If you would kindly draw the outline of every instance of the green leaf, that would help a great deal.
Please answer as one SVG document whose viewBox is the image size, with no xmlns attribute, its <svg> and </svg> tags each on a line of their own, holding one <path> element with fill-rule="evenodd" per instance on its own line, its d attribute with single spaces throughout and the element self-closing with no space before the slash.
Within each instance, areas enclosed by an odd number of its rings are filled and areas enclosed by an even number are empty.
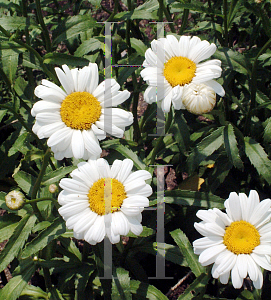
<svg viewBox="0 0 271 300">
<path fill-rule="evenodd" d="M 18 171 L 14 176 L 14 178 L 20 188 L 28 195 L 30 195 L 33 187 L 35 183 L 36 179 L 31 175 L 23 171 Z"/>
<path fill-rule="evenodd" d="M 255 300 L 255 298 L 253 294 L 249 291 L 247 290 L 245 290 L 239 295 L 240 296 L 235 299 L 238 300 Z"/>
<path fill-rule="evenodd" d="M 79 294 L 84 293 L 89 280 L 91 275 L 96 269 L 97 268 L 93 265 L 86 263 L 82 264 L 84 265 L 79 265 L 79 269 L 76 274 L 75 284 L 75 288 L 76 288 Z"/>
<path fill-rule="evenodd" d="M 4 16 L 0 18 L 0 23 L 2 27 L 6 30 L 10 32 L 13 32 L 17 30 L 26 30 L 27 28 L 32 29 L 36 27 L 37 28 L 38 26 L 34 20 L 33 18 L 27 18 L 13 15 L 12 17 L 10 16 Z"/>
<path fill-rule="evenodd" d="M 267 155 L 262 146 L 250 137 L 245 137 L 244 142 L 245 140 L 245 152 L 251 163 L 255 167 L 257 171 L 268 183 L 269 184 L 271 184 L 271 171 L 270 173 L 271 167 L 271 161 L 269 160 Z"/>
<path fill-rule="evenodd" d="M 47 64 L 61 65 L 66 64 L 70 66 L 86 66 L 89 64 L 89 60 L 85 58 L 73 56 L 67 54 L 61 53 L 47 53 L 44 57 L 44 63 Z"/>
<path fill-rule="evenodd" d="M 138 156 L 133 151 L 121 144 L 119 140 L 110 140 L 110 143 L 106 143 L 107 141 L 103 143 L 103 149 L 113 149 L 117 151 L 125 157 L 131 159 L 138 170 L 145 170 L 146 168 L 146 166 Z"/>
<path fill-rule="evenodd" d="M 244 166 L 239 154 L 236 137 L 235 136 L 233 127 L 230 123 L 229 125 L 225 126 L 223 133 L 224 144 L 227 155 L 229 158 L 232 164 L 237 168 L 241 170 L 243 170 Z"/>
<path fill-rule="evenodd" d="M 145 55 L 146 49 L 147 51 L 147 46 L 140 40 L 135 38 L 131 38 L 130 40 L 131 44 L 131 47 L 136 50 L 136 53 L 144 57 Z"/>
<path fill-rule="evenodd" d="M 76 169 L 76 166 L 69 166 L 67 167 L 61 167 L 54 171 L 52 171 L 46 174 L 43 178 L 42 184 L 43 186 L 47 186 L 51 184 L 55 184 L 59 182 L 64 176 L 70 173 L 75 169 Z"/>
<path fill-rule="evenodd" d="M 224 126 L 221 126 L 216 130 L 206 137 L 200 142 L 189 156 L 187 160 L 189 170 L 190 175 L 198 165 L 217 150 L 223 143 L 223 134 Z"/>
<path fill-rule="evenodd" d="M 149 228 L 145 226 L 143 226 L 143 230 L 139 236 L 138 236 L 134 234 L 130 231 L 126 236 L 135 238 L 142 237 L 146 237 L 154 234 L 155 233 L 153 229 L 151 228 Z"/>
<path fill-rule="evenodd" d="M 265 128 L 264 129 L 264 133 L 263 138 L 265 143 L 267 143 L 271 142 L 271 118 L 268 118 L 264 123 Z"/>
<path fill-rule="evenodd" d="M 74 54 L 76 56 L 81 57 L 84 55 L 88 54 L 97 50 L 102 49 L 102 45 L 100 41 L 94 38 L 90 38 L 90 39 L 83 41 L 82 43 L 77 49 Z"/>
<path fill-rule="evenodd" d="M 36 216 L 34 215 L 31 216 L 27 215 L 26 216 L 22 218 L 8 242 L 3 250 L 0 254 L 0 272 L 4 270 L 7 266 L 17 255 L 22 248 L 30 233 L 36 221 Z"/>
<path fill-rule="evenodd" d="M 178 297 L 178 300 L 183 300 L 198 299 L 202 299 L 202 297 L 204 294 L 206 290 L 207 285 L 210 277 L 209 276 L 205 274 L 201 274 L 198 278 L 195 279 L 193 283 L 189 285 L 189 286 L 185 291 L 185 292 Z"/>
<path fill-rule="evenodd" d="M 49 300 L 65 300 L 65 297 L 64 299 L 60 291 L 56 288 L 51 288 L 49 292 L 48 293 Z"/>
<path fill-rule="evenodd" d="M 6 226 L 6 227 L 0 229 L 0 242 L 4 242 L 2 241 L 9 239 L 12 235 L 15 229 L 18 225 L 17 221 L 16 223 L 11 224 Z"/>
<path fill-rule="evenodd" d="M 137 7 L 132 11 L 127 11 L 121 12 L 115 15 L 114 18 L 116 20 L 123 20 L 132 19 L 130 20 L 139 19 L 152 19 L 156 20 L 157 18 L 157 11 L 159 7 L 158 1 L 156 0 L 149 0 Z"/>
<path fill-rule="evenodd" d="M 198 2 L 190 3 L 173 3 L 172 6 L 172 12 L 180 12 L 180 9 L 188 9 L 192 11 L 202 13 L 206 13 L 211 15 L 215 15 L 223 17 L 223 16 L 221 13 L 221 11 L 212 9 L 207 6 L 204 6 L 204 3 L 197 1 Z"/>
<path fill-rule="evenodd" d="M 127 300 L 132 300 L 132 296 L 130 290 L 130 281 L 129 272 L 126 270 L 122 268 L 118 268 L 115 270 L 113 270 L 113 277 L 114 279 L 112 283 L 112 290 L 111 299 L 114 300 L 124 299 Z"/>
<path fill-rule="evenodd" d="M 19 265 L 15 270 L 13 276 L 13 278 L 5 285 L 3 289 L 0 290 L 0 299 L 11 300 L 16 300 L 20 295 L 22 291 L 27 285 L 29 281 L 34 273 L 36 269 L 36 267 L 32 259 L 27 259 L 29 260 L 22 261 Z"/>
<path fill-rule="evenodd" d="M 222 65 L 225 67 L 229 68 L 234 71 L 247 75 L 251 74 L 249 61 L 247 60 L 245 56 L 236 51 L 226 48 L 218 48 L 216 52 L 213 55 L 213 57 L 222 61 Z"/>
<path fill-rule="evenodd" d="M 7 77 L 10 83 L 13 83 L 16 74 L 18 63 L 18 59 L 19 55 L 22 51 L 22 49 L 13 49 L 3 50 L 4 49 L 0 50 L 0 66 L 3 70 Z"/>
<path fill-rule="evenodd" d="M 164 198 L 165 203 L 171 204 L 175 204 L 183 206 L 194 206 L 204 208 L 218 208 L 223 209 L 224 207 L 224 200 L 221 198 L 215 195 L 205 192 L 200 192 L 181 190 L 176 189 L 176 190 L 169 191 L 165 191 Z M 157 203 L 157 200 L 155 200 L 150 202 L 150 205 L 153 205 Z"/>
<path fill-rule="evenodd" d="M 155 242 L 153 243 L 149 243 L 145 242 L 143 245 L 142 243 L 138 244 L 134 243 L 133 247 L 130 251 L 131 253 L 134 252 L 144 252 L 149 253 L 153 255 L 157 255 L 158 252 L 161 256 L 164 256 L 167 261 L 170 261 L 181 266 L 188 266 L 188 264 L 185 258 L 178 247 L 174 245 L 163 243 L 159 243 Z"/>
<path fill-rule="evenodd" d="M 144 297 L 144 299 L 146 298 L 150 300 L 168 300 L 168 299 L 162 292 L 152 285 L 142 282 L 135 280 L 131 280 L 130 283 L 131 293 L 132 293 L 139 297 Z"/>
<path fill-rule="evenodd" d="M 39 233 L 31 242 L 27 244 L 21 255 L 22 259 L 26 258 L 36 253 L 46 247 L 51 241 L 55 239 L 59 236 L 66 231 L 66 226 L 61 217 L 58 217 L 53 221 L 51 225 Z"/>
<path fill-rule="evenodd" d="M 55 33 L 57 36 L 54 40 L 53 42 L 55 45 L 59 43 L 74 37 L 78 36 L 78 35 L 83 33 L 96 26 L 96 22 L 91 16 L 87 15 L 75 15 L 77 16 L 72 16 L 67 18 L 63 23 L 59 24 L 59 25 L 56 30 Z"/>
<path fill-rule="evenodd" d="M 42 290 L 41 288 L 31 285 L 26 285 L 26 286 L 23 290 L 20 295 L 19 300 L 39 300 L 43 299 L 48 300 L 48 298 L 47 293 Z"/>
<path fill-rule="evenodd" d="M 33 146 L 30 143 L 30 141 L 34 139 L 33 138 L 28 132 L 23 132 L 18 138 L 13 145 L 9 150 L 8 155 L 11 156 L 18 152 L 20 152 L 23 154 L 25 154 L 32 149 Z"/>
<path fill-rule="evenodd" d="M 194 254 L 193 249 L 188 239 L 184 233 L 179 229 L 169 232 L 176 243 L 179 247 L 181 252 L 184 256 L 187 262 L 189 267 L 196 277 L 200 276 L 204 271 L 205 273 L 205 268 L 201 266 L 201 265 L 198 261 L 198 256 Z"/>
<path fill-rule="evenodd" d="M 267 36 L 270 38 L 271 36 L 271 24 L 269 16 L 266 14 L 265 10 L 262 9 L 260 5 L 257 5 L 256 10 L 254 4 L 253 6 L 249 3 L 246 1 L 245 0 L 244 5 L 245 7 L 254 14 L 261 19 L 263 27 Z"/>
<path fill-rule="evenodd" d="M 183 154 L 186 154 L 189 149 L 190 143 L 190 138 L 189 127 L 188 127 L 185 119 L 182 112 L 180 111 L 176 111 L 175 114 L 174 118 L 174 122 L 170 129 L 170 132 L 172 132 L 175 140 L 176 141 L 178 142 L 178 146 Z"/>
</svg>

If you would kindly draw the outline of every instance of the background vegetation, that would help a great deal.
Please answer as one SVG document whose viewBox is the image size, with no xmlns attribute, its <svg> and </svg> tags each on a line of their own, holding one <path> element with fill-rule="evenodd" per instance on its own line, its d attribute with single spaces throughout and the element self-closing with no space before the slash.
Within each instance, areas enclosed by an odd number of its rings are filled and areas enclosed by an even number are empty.
<svg viewBox="0 0 271 300">
<path fill-rule="evenodd" d="M 0 299 L 111 299 L 261 299 L 269 299 L 271 291 L 269 273 L 265 273 L 263 290 L 255 290 L 248 278 L 241 290 L 234 290 L 231 284 L 223 285 L 211 278 L 210 269 L 201 267 L 189 243 L 199 237 L 192 224 L 198 220 L 195 215 L 198 209 L 218 207 L 223 209 L 223 203 L 231 191 L 248 193 L 252 189 L 256 189 L 263 200 L 271 196 L 271 185 L 271 103 L 270 98 L 271 45 L 270 1 L 235 0 L 197 1 L 182 0 L 114 1 L 88 0 L 53 1 L 49 0 L 0 0 L 0 102 L 0 189 L 0 240 L 1 244 L 0 263 L 1 281 Z M 99 279 L 103 268 L 103 246 L 92 247 L 82 241 L 75 240 L 58 213 L 57 192 L 50 194 L 48 187 L 52 184 L 57 184 L 75 168 L 78 162 L 73 159 L 55 160 L 47 147 L 46 140 L 39 140 L 31 129 L 35 121 L 29 112 L 37 99 L 32 92 L 44 77 L 59 84 L 53 67 L 67 64 L 70 68 L 86 66 L 90 62 L 97 62 L 100 72 L 100 80 L 104 78 L 104 21 L 112 21 L 112 65 L 135 65 L 135 67 L 112 67 L 112 75 L 124 89 L 131 91 L 131 97 L 121 107 L 134 113 L 134 123 L 125 133 L 125 139 L 108 138 L 102 142 L 103 154 L 109 162 L 127 157 L 134 161 L 135 169 L 148 169 L 153 175 L 151 205 L 156 206 L 156 172 L 154 164 L 169 165 L 165 169 L 165 242 L 166 276 L 172 279 L 148 279 L 156 276 L 155 261 L 157 252 L 162 255 L 164 245 L 156 242 L 156 211 L 144 211 L 143 216 L 144 230 L 140 237 L 124 237 L 122 242 L 113 246 L 113 280 Z M 151 135 L 156 133 L 156 104 L 148 105 L 143 101 L 142 93 L 146 86 L 139 74 L 146 50 L 157 35 L 157 21 L 165 23 L 165 33 L 181 35 L 196 35 L 217 45 L 218 49 L 213 57 L 222 60 L 223 75 L 219 80 L 226 92 L 225 98 L 217 98 L 217 105 L 212 112 L 199 117 L 186 111 L 174 111 L 166 116 L 166 131 L 169 135 L 157 138 Z M 26 196 L 28 204 L 20 211 L 10 211 L 5 204 L 5 194 L 14 189 L 20 189 Z M 36 202 L 37 197 L 48 200 Z"/>
</svg>

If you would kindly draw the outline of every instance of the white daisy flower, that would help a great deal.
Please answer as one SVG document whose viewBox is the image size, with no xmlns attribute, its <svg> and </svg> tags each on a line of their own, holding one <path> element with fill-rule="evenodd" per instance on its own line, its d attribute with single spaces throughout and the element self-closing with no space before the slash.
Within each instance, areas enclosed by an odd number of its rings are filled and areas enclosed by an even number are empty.
<svg viewBox="0 0 271 300">
<path fill-rule="evenodd" d="M 133 164 L 132 160 L 128 159 L 121 161 L 116 159 L 111 167 L 105 159 L 101 158 L 97 160 L 91 160 L 84 162 L 78 164 L 78 169 L 74 170 L 71 174 L 72 179 L 68 178 L 61 179 L 59 186 L 64 190 L 58 195 L 58 203 L 63 206 L 59 210 L 59 212 L 66 222 L 66 226 L 74 231 L 74 237 L 78 239 L 83 239 L 93 245 L 100 242 L 107 236 L 108 236 L 112 244 L 120 242 L 120 235 L 127 235 L 129 231 L 139 236 L 143 229 L 141 223 L 142 217 L 141 213 L 145 207 L 149 206 L 149 201 L 147 197 L 152 194 L 152 188 L 144 181 L 151 178 L 151 174 L 147 171 L 143 170 L 132 172 Z"/>
<path fill-rule="evenodd" d="M 230 193 L 229 197 L 225 202 L 226 214 L 217 209 L 201 210 L 197 212 L 197 216 L 204 221 L 194 224 L 197 231 L 205 237 L 199 239 L 193 242 L 194 252 L 199 255 L 199 261 L 204 267 L 213 263 L 212 272 L 212 277 L 221 279 L 220 282 L 227 285 L 230 273 L 234 288 L 241 288 L 243 284 L 243 279 L 249 276 L 253 283 L 256 289 L 261 289 L 263 282 L 263 277 L 261 268 L 271 271 L 270 254 L 271 256 L 271 224 L 270 220 L 271 216 L 270 209 L 271 203 L 271 199 L 266 199 L 260 202 L 258 192 L 251 190 L 248 198 L 244 193 L 238 194 L 234 192 Z"/>
<path fill-rule="evenodd" d="M 216 93 L 211 87 L 201 83 L 197 84 L 192 83 L 183 89 L 183 96 L 182 100 L 183 104 L 188 111 L 194 114 L 198 115 L 210 112 L 214 107 L 216 103 Z"/>
<path fill-rule="evenodd" d="M 179 42 L 174 35 L 167 35 L 167 37 L 151 41 L 151 48 L 147 49 L 143 65 L 145 69 L 141 71 L 141 75 L 149 86 L 146 90 L 144 95 L 144 99 L 147 103 L 151 103 L 162 100 L 161 106 L 164 112 L 169 112 L 171 104 L 171 102 L 176 110 L 185 108 L 182 102 L 184 88 L 190 85 L 191 83 L 196 84 L 204 83 L 214 89 L 215 92 L 221 96 L 226 95 L 223 87 L 212 79 L 221 77 L 221 61 L 216 59 L 210 60 L 203 62 L 202 61 L 207 59 L 216 52 L 216 46 L 205 40 L 201 41 L 199 37 L 181 36 Z M 158 85 L 164 88 L 157 89 Z"/>
<path fill-rule="evenodd" d="M 33 129 L 40 139 L 45 138 L 49 138 L 47 143 L 54 153 L 55 158 L 59 160 L 72 157 L 86 159 L 95 159 L 100 156 L 101 150 L 98 140 L 106 139 L 106 132 L 117 137 L 123 137 L 125 127 L 133 123 L 133 117 L 132 113 L 113 107 L 122 103 L 129 98 L 130 94 L 127 90 L 119 92 L 120 86 L 114 79 L 108 79 L 99 84 L 98 67 L 94 62 L 79 70 L 77 68 L 70 70 L 66 64 L 62 66 L 63 71 L 59 68 L 55 68 L 58 77 L 64 89 L 64 90 L 48 80 L 42 80 L 42 84 L 36 87 L 35 91 L 35 95 L 43 100 L 34 104 L 31 113 L 36 119 Z"/>
</svg>

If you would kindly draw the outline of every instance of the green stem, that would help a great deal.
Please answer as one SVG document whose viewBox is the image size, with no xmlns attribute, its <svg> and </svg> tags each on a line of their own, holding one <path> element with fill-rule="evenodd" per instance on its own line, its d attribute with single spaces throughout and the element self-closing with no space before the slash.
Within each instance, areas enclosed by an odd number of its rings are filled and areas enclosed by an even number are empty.
<svg viewBox="0 0 271 300">
<path fill-rule="evenodd" d="M 163 22 L 163 18 L 164 4 L 163 0 L 159 0 L 159 7 L 158 14 L 159 22 Z"/>
<path fill-rule="evenodd" d="M 31 86 L 35 86 L 35 83 L 33 73 L 31 69 L 27 67 L 26 68 L 27 77 Z M 22 4 L 22 9 L 24 18 L 25 17 L 27 17 L 27 9 L 28 1 L 26 0 L 21 2 Z M 28 30 L 27 27 L 25 30 L 26 42 L 29 46 L 30 44 L 30 39 Z M 31 56 L 30 59 L 31 61 Z"/>
<path fill-rule="evenodd" d="M 47 52 L 51 52 L 51 43 L 49 33 L 47 28 L 44 22 L 42 13 L 40 0 L 35 0 L 36 5 L 36 9 L 37 17 L 38 21 L 42 28 L 43 36 L 44 34 L 45 43 L 45 47 L 47 51 Z"/>
<path fill-rule="evenodd" d="M 253 110 L 256 104 L 256 100 L 257 82 L 257 72 L 258 60 L 259 56 L 267 50 L 271 44 L 271 37 L 261 49 L 257 55 L 254 61 L 251 74 L 251 101 L 249 111 L 246 118 L 245 125 L 244 135 L 247 135 L 248 131 L 249 123 Z"/>
<path fill-rule="evenodd" d="M 227 16 L 228 18 L 227 13 L 227 0 L 223 0 L 223 10 L 224 18 L 223 22 L 224 28 L 224 37 L 225 41 L 224 44 L 227 48 L 228 44 L 228 23 Z"/>
<path fill-rule="evenodd" d="M 29 204 L 38 202 L 42 201 L 46 201 L 51 200 L 49 201 L 57 202 L 57 200 L 53 198 L 47 197 L 43 197 L 45 198 L 38 198 L 30 200 L 26 200 L 26 204 Z"/>
<path fill-rule="evenodd" d="M 31 199 L 36 199 L 36 196 L 40 187 L 41 182 L 47 167 L 49 162 L 49 160 L 51 153 L 50 149 L 48 148 L 45 154 L 43 159 L 43 163 L 37 179 L 34 185 L 31 195 Z M 36 202 L 32 202 L 31 204 L 34 211 L 37 215 L 40 221 L 43 219 L 43 218 L 37 206 L 37 204 Z"/>
<path fill-rule="evenodd" d="M 173 21 L 171 17 L 167 7 L 164 5 L 163 6 L 163 10 L 167 20 L 169 23 L 170 28 L 173 33 L 174 33 L 176 32 L 174 26 L 172 22 Z"/>
<path fill-rule="evenodd" d="M 156 156 L 161 147 L 163 140 L 165 136 L 163 135 L 161 135 L 158 139 L 156 144 L 153 150 L 150 161 L 150 165 L 153 165 L 155 161 Z M 166 121 L 165 128 L 165 133 L 166 135 L 170 127 L 172 120 L 172 108 L 171 108 Z"/>
<path fill-rule="evenodd" d="M 189 13 L 189 9 L 184 9 L 182 20 L 182 23 L 180 29 L 178 33 L 180 35 L 182 35 L 185 29 L 185 28 L 187 25 Z"/>
</svg>

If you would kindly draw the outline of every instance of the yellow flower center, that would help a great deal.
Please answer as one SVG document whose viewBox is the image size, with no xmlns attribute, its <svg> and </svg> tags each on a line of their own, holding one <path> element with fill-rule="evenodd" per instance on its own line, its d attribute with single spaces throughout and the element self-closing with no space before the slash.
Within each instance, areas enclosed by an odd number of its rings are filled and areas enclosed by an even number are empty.
<svg viewBox="0 0 271 300">
<path fill-rule="evenodd" d="M 90 209 L 95 212 L 99 215 L 103 215 L 115 212 L 119 210 L 123 202 L 123 200 L 127 198 L 125 190 L 123 184 L 116 179 L 108 178 L 102 178 L 95 182 L 90 189 L 88 194 Z"/>
<path fill-rule="evenodd" d="M 243 221 L 238 221 L 234 222 L 229 226 L 225 228 L 225 234 L 223 238 L 223 242 L 229 251 L 230 251 L 238 255 L 239 254 L 251 254 L 254 248 L 260 244 L 260 235 L 256 228 L 254 226 L 247 222 L 242 220 Z"/>
<path fill-rule="evenodd" d="M 91 94 L 87 92 L 75 92 L 68 95 L 63 101 L 61 105 L 60 113 L 62 121 L 69 127 L 73 129 L 84 130 L 90 129 L 92 125 L 100 118 L 101 112 L 101 106 L 98 100 Z"/>
<path fill-rule="evenodd" d="M 178 57 L 173 57 L 166 62 L 164 66 L 164 75 L 166 79 L 170 84 L 173 87 L 180 85 L 182 86 L 186 84 L 190 83 L 195 75 L 196 68 L 196 64 L 192 61 L 189 59 L 185 57 L 180 56 Z"/>
</svg>

